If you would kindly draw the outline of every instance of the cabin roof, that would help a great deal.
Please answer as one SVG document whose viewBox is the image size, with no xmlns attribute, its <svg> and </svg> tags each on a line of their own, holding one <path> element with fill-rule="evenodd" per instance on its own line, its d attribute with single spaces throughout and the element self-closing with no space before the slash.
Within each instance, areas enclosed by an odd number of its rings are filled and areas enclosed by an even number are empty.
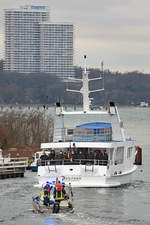
<svg viewBox="0 0 150 225">
<path fill-rule="evenodd" d="M 87 123 L 76 126 L 78 128 L 110 128 L 111 127 L 111 123 L 99 122 L 94 122 L 90 123 Z"/>
</svg>

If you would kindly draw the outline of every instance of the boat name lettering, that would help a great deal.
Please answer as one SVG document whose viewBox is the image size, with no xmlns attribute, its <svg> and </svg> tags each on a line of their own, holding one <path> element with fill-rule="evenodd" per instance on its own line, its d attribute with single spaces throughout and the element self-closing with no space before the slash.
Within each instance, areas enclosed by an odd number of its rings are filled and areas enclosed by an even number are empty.
<svg viewBox="0 0 150 225">
<path fill-rule="evenodd" d="M 79 177 L 74 176 L 76 177 L 65 177 L 65 181 L 71 181 L 69 180 L 74 181 L 81 180 L 81 179 L 80 175 Z"/>
</svg>

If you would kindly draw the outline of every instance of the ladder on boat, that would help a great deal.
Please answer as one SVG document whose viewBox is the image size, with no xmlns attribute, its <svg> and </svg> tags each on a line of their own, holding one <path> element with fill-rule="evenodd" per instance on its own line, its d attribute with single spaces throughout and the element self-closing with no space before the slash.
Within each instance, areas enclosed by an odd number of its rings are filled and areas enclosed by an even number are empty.
<svg viewBox="0 0 150 225">
<path fill-rule="evenodd" d="M 94 172 L 94 165 L 88 164 L 86 165 L 85 166 L 85 172 Z"/>
</svg>

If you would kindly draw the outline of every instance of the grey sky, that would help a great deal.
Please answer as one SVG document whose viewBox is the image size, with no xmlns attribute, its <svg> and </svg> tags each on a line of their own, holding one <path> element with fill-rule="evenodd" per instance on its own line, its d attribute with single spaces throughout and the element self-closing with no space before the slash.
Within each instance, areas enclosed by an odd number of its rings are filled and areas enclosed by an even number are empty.
<svg viewBox="0 0 150 225">
<path fill-rule="evenodd" d="M 51 22 L 70 22 L 74 24 L 75 30 L 75 44 L 74 48 L 75 58 L 74 63 L 79 66 L 83 66 L 83 55 L 87 53 L 87 65 L 91 67 L 99 67 L 102 60 L 104 61 L 104 67 L 114 71 L 128 71 L 137 70 L 146 72 L 150 72 L 150 64 L 149 60 L 150 56 L 150 0 L 0 0 L 1 5 L 1 9 L 18 7 L 20 5 L 27 5 L 31 4 L 38 5 L 40 4 L 49 6 L 51 18 Z M 3 36 L 2 31 L 0 38 L 2 39 Z M 2 46 L 2 40 L 1 43 L 1 48 Z"/>
</svg>

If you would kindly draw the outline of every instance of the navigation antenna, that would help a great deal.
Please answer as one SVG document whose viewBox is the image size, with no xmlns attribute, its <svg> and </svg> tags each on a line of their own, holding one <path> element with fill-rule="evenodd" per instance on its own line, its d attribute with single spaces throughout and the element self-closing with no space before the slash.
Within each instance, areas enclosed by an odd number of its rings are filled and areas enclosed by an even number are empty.
<svg viewBox="0 0 150 225">
<path fill-rule="evenodd" d="M 72 78 L 68 78 L 73 81 L 78 81 L 82 82 L 82 86 L 80 90 L 75 90 L 67 89 L 67 91 L 75 92 L 77 93 L 81 93 L 83 97 L 83 112 L 86 113 L 89 111 L 90 111 L 90 96 L 89 98 L 90 93 L 99 92 L 104 90 L 104 85 L 103 88 L 94 90 L 93 88 L 93 90 L 89 90 L 89 82 L 91 81 L 102 80 L 102 76 L 100 76 L 96 78 L 89 79 L 88 76 L 88 72 L 86 68 L 86 55 L 84 55 L 84 69 L 82 73 L 82 79 Z M 102 66 L 103 68 L 103 65 Z"/>
<path fill-rule="evenodd" d="M 104 62 L 102 60 L 101 64 L 101 68 L 102 80 L 102 87 L 104 91 L 104 71 L 103 66 L 104 68 Z"/>
</svg>

